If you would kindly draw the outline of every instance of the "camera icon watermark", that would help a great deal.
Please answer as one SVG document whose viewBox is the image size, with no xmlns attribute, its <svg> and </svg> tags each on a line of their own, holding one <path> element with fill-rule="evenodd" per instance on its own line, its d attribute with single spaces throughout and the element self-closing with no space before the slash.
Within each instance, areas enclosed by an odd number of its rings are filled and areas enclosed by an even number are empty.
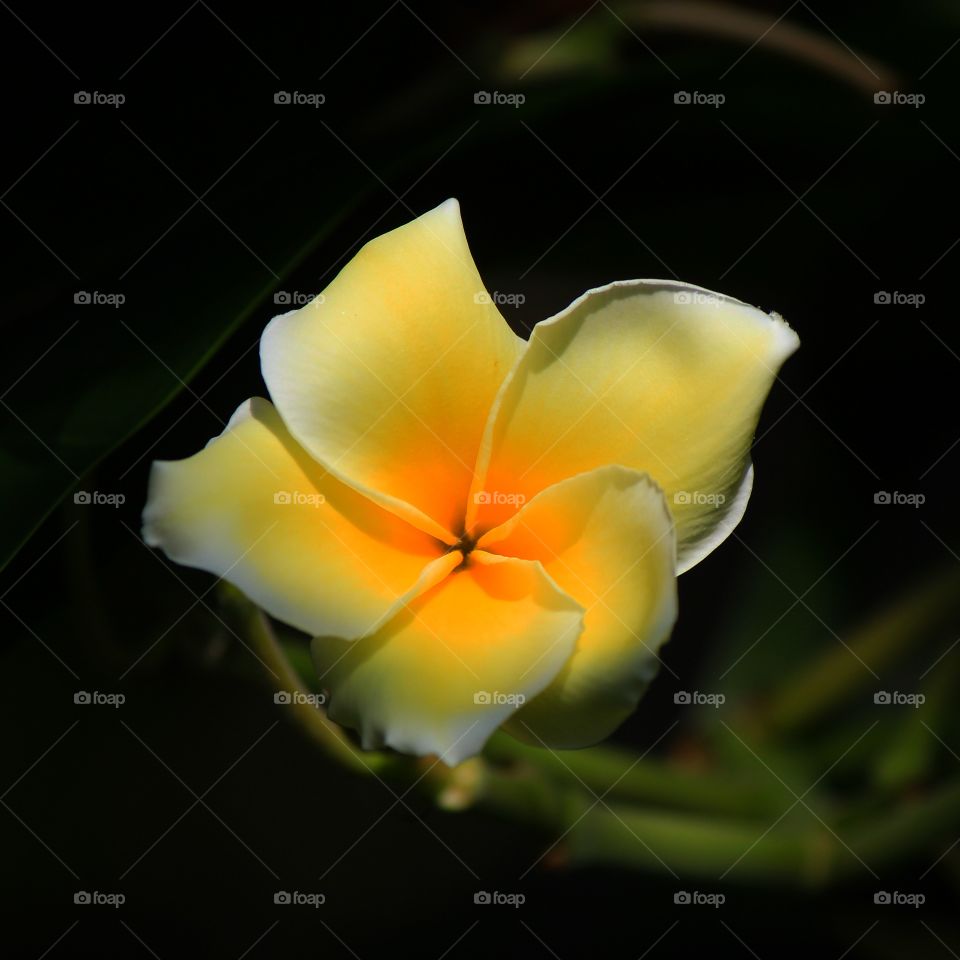
<svg viewBox="0 0 960 960">
<path fill-rule="evenodd" d="M 285 691 L 278 691 L 273 694 L 273 702 L 278 705 L 305 705 L 315 707 L 319 707 L 326 703 L 326 695 L 323 693 L 310 693 L 299 690 Z"/>
<path fill-rule="evenodd" d="M 683 490 L 674 492 L 673 500 L 676 505 L 696 505 L 718 507 L 724 504 L 726 500 L 725 494 L 719 493 L 706 493 L 698 490 L 690 491 Z"/>
<path fill-rule="evenodd" d="M 309 893 L 297 891 L 276 891 L 273 895 L 273 904 L 278 905 L 311 906 L 315 909 L 326 902 L 326 896 L 322 893 Z"/>
<path fill-rule="evenodd" d="M 477 905 L 502 905 L 511 906 L 517 908 L 526 902 L 526 898 L 525 894 L 519 893 L 507 893 L 496 891 L 476 891 L 473 896 L 473 902 Z"/>
<path fill-rule="evenodd" d="M 73 501 L 75 505 L 85 506 L 89 505 L 100 506 L 109 506 L 117 508 L 124 504 L 126 500 L 125 494 L 119 493 L 109 493 L 98 491 L 81 491 L 74 492 Z"/>
<path fill-rule="evenodd" d="M 73 95 L 73 103 L 77 105 L 82 105 L 109 106 L 115 108 L 122 106 L 126 101 L 126 95 L 119 93 L 106 93 L 98 91 L 76 91 Z"/>
<path fill-rule="evenodd" d="M 273 495 L 273 502 L 275 505 L 296 506 L 305 506 L 318 507 L 326 503 L 325 495 L 313 492 L 291 491 L 275 491 Z"/>
<path fill-rule="evenodd" d="M 106 893 L 98 891 L 78 891 L 73 894 L 73 904 L 80 905 L 109 906 L 115 908 L 122 906 L 126 901 L 125 895 L 121 893 Z"/>
<path fill-rule="evenodd" d="M 707 306 L 713 308 L 719 308 L 723 302 L 722 298 L 715 295 L 692 290 L 681 290 L 673 293 L 672 297 L 673 301 L 676 305 L 694 305 Z"/>
<path fill-rule="evenodd" d="M 306 106 L 317 108 L 326 103 L 326 95 L 322 93 L 312 93 L 297 91 L 276 91 L 273 96 L 273 101 L 275 105 L 283 105 Z"/>
<path fill-rule="evenodd" d="M 117 308 L 124 305 L 126 301 L 126 295 L 119 293 L 109 293 L 98 291 L 76 291 L 73 295 L 73 301 L 74 305 L 83 305 L 106 306 Z"/>
<path fill-rule="evenodd" d="M 726 899 L 725 894 L 715 893 L 708 893 L 697 891 L 675 891 L 673 897 L 673 901 L 675 905 L 689 905 L 708 906 L 717 908 L 725 903 Z"/>
<path fill-rule="evenodd" d="M 673 699 L 675 704 L 680 705 L 703 705 L 718 708 L 726 702 L 725 694 L 721 693 L 706 693 L 698 691 L 675 691 Z"/>
<path fill-rule="evenodd" d="M 925 294 L 919 293 L 909 293 L 897 291 L 875 291 L 873 298 L 874 305 L 899 305 L 917 308 L 925 304 L 926 300 Z"/>
<path fill-rule="evenodd" d="M 314 294 L 298 291 L 276 291 L 273 296 L 273 301 L 275 305 L 282 306 L 290 306 L 301 307 L 314 302 L 320 304 L 324 302 L 325 298 L 323 294 Z"/>
<path fill-rule="evenodd" d="M 476 91 L 473 96 L 473 102 L 477 105 L 504 105 L 518 108 L 526 102 L 526 95 L 518 93 L 506 93 L 498 91 Z"/>
<path fill-rule="evenodd" d="M 873 501 L 875 505 L 895 505 L 899 506 L 903 505 L 918 508 L 926 502 L 926 496 L 921 493 L 908 493 L 897 491 L 875 491 Z"/>
<path fill-rule="evenodd" d="M 76 691 L 73 695 L 73 703 L 76 705 L 84 705 L 107 706 L 118 708 L 126 703 L 126 698 L 125 694 L 119 693 L 106 693 L 98 691 Z"/>
<path fill-rule="evenodd" d="M 926 102 L 926 98 L 924 94 L 920 93 L 907 93 L 899 91 L 876 91 L 873 96 L 873 102 L 878 105 L 899 105 L 910 106 L 916 108 L 922 105 Z"/>
<path fill-rule="evenodd" d="M 521 293 L 507 293 L 496 291 L 489 293 L 485 291 L 479 291 L 474 294 L 474 302 L 477 304 L 495 304 L 499 306 L 506 306 L 517 307 L 523 305 L 526 300 L 526 296 Z"/>
<path fill-rule="evenodd" d="M 879 891 L 874 893 L 873 898 L 873 904 L 878 905 L 911 906 L 909 907 L 918 908 L 926 902 L 926 896 L 922 893 L 906 893 L 898 891 Z"/>
<path fill-rule="evenodd" d="M 673 96 L 673 101 L 675 105 L 696 105 L 709 106 L 717 108 L 723 105 L 726 101 L 726 96 L 721 93 L 708 93 L 697 91 L 676 91 Z"/>
<path fill-rule="evenodd" d="M 473 696 L 473 701 L 475 705 L 507 705 L 515 707 L 522 706 L 526 701 L 526 695 L 519 693 L 505 693 L 498 691 L 476 691 Z"/>
<path fill-rule="evenodd" d="M 926 701 L 926 696 L 922 693 L 908 693 L 897 691 L 876 691 L 873 696 L 873 701 L 875 705 L 891 706 L 909 706 L 916 709 L 923 705 Z"/>
<path fill-rule="evenodd" d="M 499 505 L 522 506 L 526 501 L 526 496 L 522 494 L 499 491 L 489 491 L 481 490 L 474 493 L 473 501 L 477 505 Z"/>
</svg>

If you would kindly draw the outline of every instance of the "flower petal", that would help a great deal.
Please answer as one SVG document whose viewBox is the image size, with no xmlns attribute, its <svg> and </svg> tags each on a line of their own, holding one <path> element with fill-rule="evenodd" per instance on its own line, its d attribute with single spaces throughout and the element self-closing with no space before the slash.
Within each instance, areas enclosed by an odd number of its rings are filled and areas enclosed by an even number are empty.
<svg viewBox="0 0 960 960">
<path fill-rule="evenodd" d="M 584 627 L 571 658 L 550 685 L 512 718 L 505 728 L 516 736 L 539 745 L 564 748 L 587 746 L 606 737 L 632 712 L 658 667 L 658 650 L 667 639 L 677 616 L 673 523 L 662 493 L 644 473 L 617 466 L 600 468 L 557 483 L 537 495 L 504 525 L 489 532 L 477 544 L 484 549 L 541 562 L 550 577 L 585 608 Z"/>
<path fill-rule="evenodd" d="M 272 404 L 256 397 L 238 408 L 223 433 L 191 458 L 153 464 L 144 518 L 143 538 L 150 546 L 159 547 L 174 561 L 214 573 L 238 587 L 271 615 L 313 635 L 334 631 L 352 638 L 372 630 L 410 590 L 416 591 L 423 569 L 444 550 L 439 543 L 332 477 L 293 440 Z"/>
<path fill-rule="evenodd" d="M 321 296 L 299 310 L 275 318 L 266 328 L 261 343 L 261 367 L 272 399 L 296 439 L 330 471 L 429 532 L 452 543 L 463 529 L 464 509 L 488 409 L 522 347 L 483 288 L 464 235 L 457 202 L 451 199 L 427 214 L 366 244 Z"/>
<path fill-rule="evenodd" d="M 553 679 L 571 653 L 581 626 L 582 609 L 547 577 L 539 563 L 473 552 L 466 565 L 411 603 L 376 633 L 355 643 L 329 637 L 315 638 L 312 648 L 322 684 L 330 686 L 329 713 L 333 720 L 359 731 L 364 749 L 389 747 L 417 755 L 436 754 L 452 766 L 480 751 L 490 734 L 517 709 L 518 698 L 531 699 Z"/>
<path fill-rule="evenodd" d="M 749 493 L 749 449 L 761 407 L 782 362 L 798 347 L 798 338 L 782 319 L 720 294 L 673 282 L 639 280 L 617 283 L 588 292 L 561 313 L 537 326 L 518 365 L 504 384 L 491 415 L 480 458 L 468 522 L 470 530 L 485 530 L 502 522 L 516 509 L 508 503 L 475 504 L 479 490 L 530 497 L 559 480 L 613 462 L 649 473 L 667 495 L 677 530 L 679 572 L 683 572 L 712 550 L 739 520 Z"/>
</svg>

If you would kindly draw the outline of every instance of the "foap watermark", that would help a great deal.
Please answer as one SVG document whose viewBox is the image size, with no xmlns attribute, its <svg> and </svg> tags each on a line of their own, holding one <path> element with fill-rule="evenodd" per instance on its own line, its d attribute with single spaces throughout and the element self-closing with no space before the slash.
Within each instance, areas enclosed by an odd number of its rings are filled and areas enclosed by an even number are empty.
<svg viewBox="0 0 960 960">
<path fill-rule="evenodd" d="M 308 705 L 314 707 L 319 707 L 326 703 L 326 695 L 323 693 L 311 693 L 298 690 L 292 691 L 278 691 L 273 694 L 273 700 L 275 704 L 286 705 Z"/>
<path fill-rule="evenodd" d="M 275 105 L 283 105 L 306 106 L 317 108 L 326 103 L 326 97 L 324 93 L 293 91 L 276 91 L 273 96 L 273 101 Z"/>
<path fill-rule="evenodd" d="M 873 301 L 875 305 L 885 305 L 908 306 L 917 308 L 925 304 L 926 298 L 924 294 L 920 293 L 909 293 L 898 291 L 875 291 Z"/>
<path fill-rule="evenodd" d="M 682 490 L 674 493 L 673 500 L 676 505 L 706 505 L 718 507 L 725 503 L 726 497 L 723 493 L 706 493 L 702 491 L 688 491 Z"/>
<path fill-rule="evenodd" d="M 921 693 L 908 693 L 897 691 L 878 691 L 874 693 L 873 699 L 874 705 L 901 706 L 909 706 L 916 709 L 923 705 L 926 699 L 925 694 Z"/>
<path fill-rule="evenodd" d="M 73 96 L 73 104 L 82 105 L 109 106 L 115 108 L 122 106 L 126 101 L 126 96 L 121 93 L 107 93 L 99 91 L 76 91 Z"/>
<path fill-rule="evenodd" d="M 99 291 L 75 291 L 73 297 L 73 304 L 78 305 L 109 306 L 117 308 L 125 304 L 126 300 L 126 296 L 121 293 L 110 293 Z"/>
<path fill-rule="evenodd" d="M 507 293 L 496 291 L 489 293 L 485 291 L 481 291 L 474 294 L 474 302 L 478 304 L 487 304 L 491 303 L 501 306 L 508 306 L 517 307 L 523 305 L 527 299 L 523 293 Z"/>
<path fill-rule="evenodd" d="M 326 502 L 325 495 L 313 492 L 291 491 L 276 491 L 273 495 L 273 503 L 276 505 L 289 505 L 318 507 L 322 505 Z"/>
<path fill-rule="evenodd" d="M 874 893 L 873 900 L 875 905 L 909 906 L 914 908 L 918 908 L 926 902 L 926 896 L 922 893 L 908 893 L 897 891 L 879 891 Z"/>
<path fill-rule="evenodd" d="M 721 93 L 709 93 L 697 91 L 678 91 L 674 93 L 673 100 L 674 104 L 679 105 L 691 105 L 710 106 L 716 108 L 722 106 L 726 101 L 725 95 Z"/>
<path fill-rule="evenodd" d="M 474 904 L 479 905 L 499 905 L 510 906 L 517 908 L 526 902 L 525 894 L 521 893 L 509 893 L 497 891 L 478 891 L 474 893 L 473 900 Z"/>
<path fill-rule="evenodd" d="M 725 895 L 721 893 L 709 893 L 698 891 L 675 891 L 673 898 L 674 905 L 685 905 L 708 906 L 717 908 L 725 903 L 726 899 Z"/>
<path fill-rule="evenodd" d="M 522 506 L 526 501 L 526 497 L 522 494 L 497 491 L 487 491 L 481 490 L 474 493 L 474 503 L 478 505 L 501 505 Z"/>
<path fill-rule="evenodd" d="M 725 695 L 721 693 L 706 693 L 699 691 L 678 691 L 674 693 L 674 703 L 680 705 L 713 706 L 711 707 L 718 708 L 724 704 L 726 700 Z"/>
<path fill-rule="evenodd" d="M 107 706 L 118 708 L 126 703 L 126 696 L 122 693 L 108 693 L 97 691 L 76 691 L 73 696 L 73 701 L 75 705 L 86 705 Z"/>
<path fill-rule="evenodd" d="M 874 504 L 879 505 L 886 505 L 909 506 L 918 508 L 926 502 L 926 498 L 924 494 L 920 493 L 908 493 L 897 491 L 876 491 L 874 494 Z"/>
<path fill-rule="evenodd" d="M 125 494 L 121 493 L 111 493 L 100 491 L 75 491 L 73 498 L 74 505 L 110 506 L 116 508 L 124 504 L 126 499 Z"/>
<path fill-rule="evenodd" d="M 526 696 L 521 693 L 506 693 L 498 691 L 475 691 L 473 698 L 474 704 L 479 705 L 509 705 L 517 707 L 522 706 L 526 701 Z"/>
<path fill-rule="evenodd" d="M 698 291 L 686 290 L 673 293 L 673 302 L 678 305 L 698 305 L 718 308 L 723 302 L 722 298 L 716 295 L 711 294 Z"/>
<path fill-rule="evenodd" d="M 273 896 L 273 904 L 278 905 L 308 906 L 317 908 L 326 902 L 325 894 L 321 893 L 311 893 L 296 891 L 276 891 Z"/>
<path fill-rule="evenodd" d="M 273 296 L 273 301 L 275 305 L 284 306 L 295 306 L 299 307 L 314 302 L 319 304 L 324 302 L 325 298 L 323 294 L 314 294 L 297 291 L 276 291 Z"/>
<path fill-rule="evenodd" d="M 899 91 L 876 91 L 873 97 L 874 103 L 880 105 L 889 105 L 910 106 L 916 108 L 922 105 L 926 102 L 926 98 L 924 94 L 920 93 L 907 93 Z"/>
<path fill-rule="evenodd" d="M 84 905 L 107 906 L 118 908 L 126 902 L 126 898 L 124 894 L 120 893 L 109 893 L 97 891 L 76 891 L 73 896 L 73 903 L 76 905 Z"/>
<path fill-rule="evenodd" d="M 522 106 L 526 101 L 525 95 L 521 93 L 509 93 L 498 91 L 478 91 L 474 93 L 473 100 L 474 104 L 481 105 L 497 105 L 510 106 L 516 108 Z"/>
</svg>

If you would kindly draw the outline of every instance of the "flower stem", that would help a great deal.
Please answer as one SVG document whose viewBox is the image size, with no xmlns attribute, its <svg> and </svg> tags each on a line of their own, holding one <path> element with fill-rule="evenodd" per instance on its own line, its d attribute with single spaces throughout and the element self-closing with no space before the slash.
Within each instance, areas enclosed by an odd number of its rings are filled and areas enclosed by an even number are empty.
<svg viewBox="0 0 960 960">
<path fill-rule="evenodd" d="M 222 583 L 219 588 L 220 600 L 241 637 L 249 641 L 267 668 L 272 672 L 276 689 L 281 692 L 305 694 L 310 692 L 290 663 L 264 613 L 233 587 Z M 350 742 L 344 730 L 313 705 L 307 697 L 294 697 L 285 707 L 293 720 L 334 759 L 357 772 L 374 773 L 390 764 L 390 759 L 385 754 L 361 751 Z"/>
<path fill-rule="evenodd" d="M 960 825 L 960 783 L 949 784 L 925 795 L 899 800 L 881 810 L 848 804 L 827 817 L 833 825 L 803 809 L 769 787 L 716 774 L 679 770 L 659 761 L 631 758 L 626 752 L 607 747 L 559 753 L 524 745 L 500 733 L 492 738 L 485 755 L 451 769 L 436 761 L 402 759 L 391 754 L 359 751 L 341 728 L 303 697 L 294 699 L 285 707 L 301 728 L 333 759 L 358 772 L 411 781 L 426 764 L 426 769 L 414 782 L 445 811 L 474 808 L 537 828 L 547 840 L 549 860 L 573 866 L 602 863 L 684 878 L 762 882 L 814 886 L 880 869 L 935 846 Z M 272 673 L 277 690 L 307 694 L 309 689 L 294 668 L 265 615 L 233 587 L 220 587 L 225 612 Z"/>
<path fill-rule="evenodd" d="M 654 805 L 744 818 L 758 815 L 779 814 L 789 803 L 790 796 L 770 778 L 758 780 L 684 769 L 653 759 L 638 759 L 627 752 L 613 747 L 593 747 L 588 749 L 559 752 L 526 745 L 504 734 L 496 734 L 488 744 L 485 755 L 494 762 L 528 764 L 565 783 L 578 781 L 589 790 L 621 800 L 640 801 Z"/>
<path fill-rule="evenodd" d="M 960 614 L 960 596 L 956 571 L 951 569 L 883 610 L 850 638 L 845 645 L 837 644 L 803 670 L 791 673 L 780 690 L 774 692 L 756 725 L 775 737 L 804 730 L 821 721 L 856 695 L 878 689 L 877 673 L 916 648 L 917 637 L 927 636 L 948 625 L 954 627 Z"/>
</svg>

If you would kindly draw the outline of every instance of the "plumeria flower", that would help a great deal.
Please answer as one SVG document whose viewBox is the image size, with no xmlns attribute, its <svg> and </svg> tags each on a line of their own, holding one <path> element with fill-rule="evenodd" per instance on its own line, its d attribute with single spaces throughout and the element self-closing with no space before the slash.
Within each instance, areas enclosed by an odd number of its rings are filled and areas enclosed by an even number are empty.
<svg viewBox="0 0 960 960">
<path fill-rule="evenodd" d="M 451 766 L 477 753 L 497 727 L 534 744 L 563 748 L 587 746 L 607 736 L 631 713 L 650 680 L 677 615 L 676 577 L 712 552 L 741 519 L 751 488 L 750 444 L 760 411 L 780 365 L 799 343 L 784 321 L 731 298 L 672 281 L 631 280 L 590 290 L 523 340 L 513 333 L 484 288 L 469 250 L 455 199 L 424 215 L 366 244 L 319 298 L 268 323 L 261 340 L 261 368 L 271 398 L 244 402 L 219 436 L 191 458 L 154 463 L 144 521 L 144 538 L 179 563 L 209 571 L 235 585 L 270 615 L 308 634 L 332 719 L 359 732 L 362 746 L 438 756 Z"/>
</svg>

